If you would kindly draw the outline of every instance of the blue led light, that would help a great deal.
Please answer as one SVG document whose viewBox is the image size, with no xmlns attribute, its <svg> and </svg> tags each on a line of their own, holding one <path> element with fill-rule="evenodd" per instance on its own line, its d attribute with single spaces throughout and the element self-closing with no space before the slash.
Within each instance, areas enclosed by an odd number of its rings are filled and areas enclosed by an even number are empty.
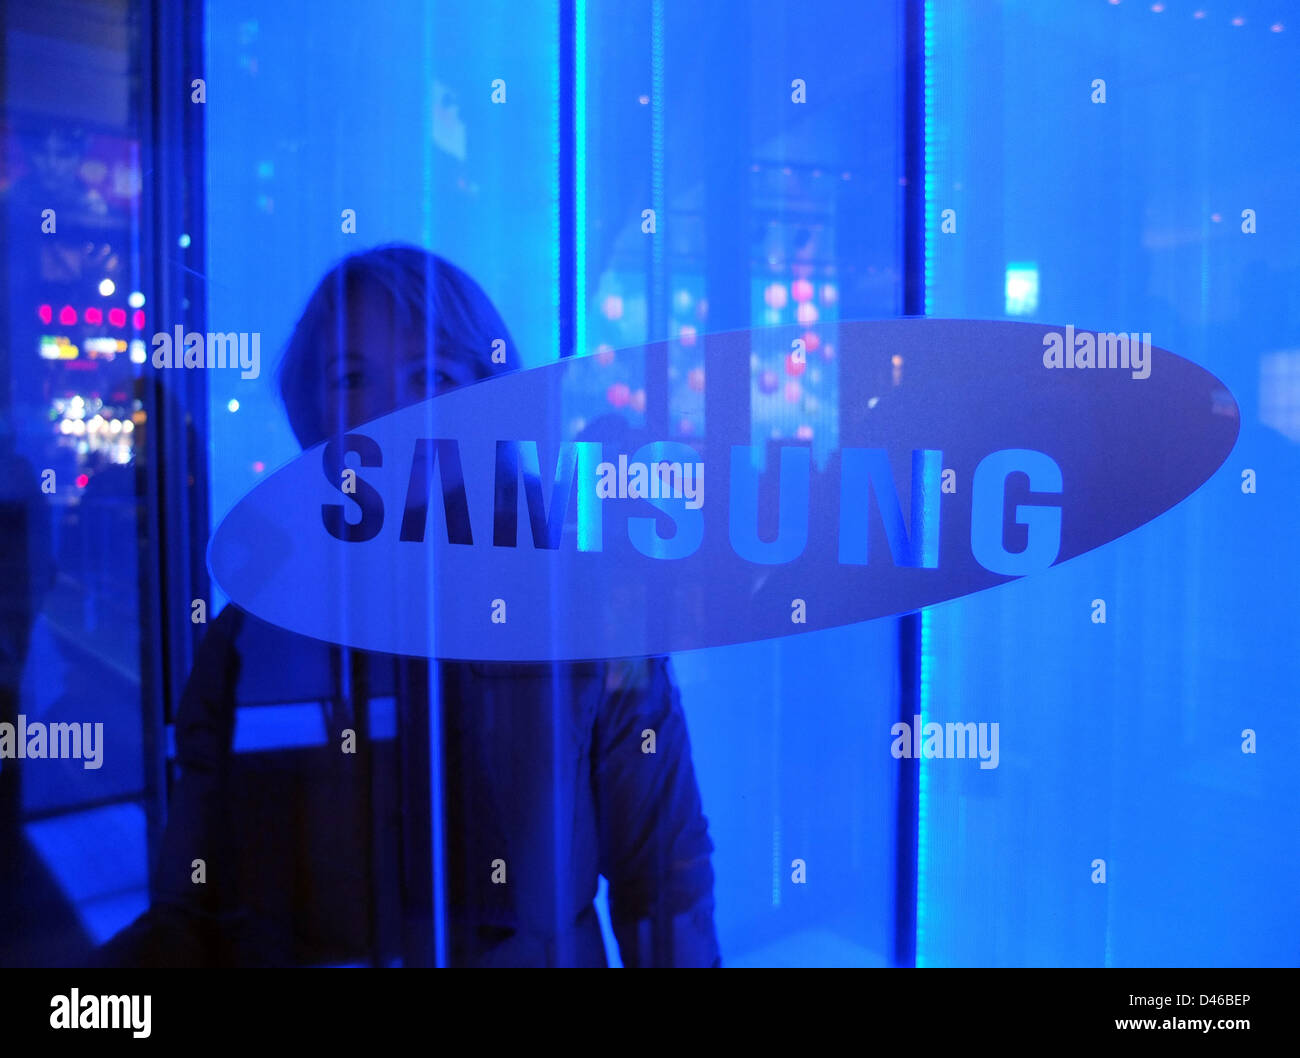
<svg viewBox="0 0 1300 1058">
<path fill-rule="evenodd" d="M 933 51 L 933 0 L 925 0 L 923 16 L 924 24 L 923 45 L 925 76 L 924 103 L 925 240 L 924 247 L 924 315 L 932 315 L 931 285 L 933 253 L 932 236 L 934 219 L 933 202 L 934 175 L 932 169 L 931 130 L 933 126 L 933 102 L 930 73 Z M 915 933 L 915 963 L 918 968 L 927 965 L 926 938 L 927 906 L 926 901 L 927 871 L 929 773 L 924 757 L 918 754 L 918 798 Z M 923 731 L 930 715 L 933 660 L 931 645 L 931 614 L 924 608 L 920 614 L 920 669 L 918 703 Z M 937 483 L 927 482 L 926 495 L 932 494 L 931 489 L 937 489 Z"/>
</svg>

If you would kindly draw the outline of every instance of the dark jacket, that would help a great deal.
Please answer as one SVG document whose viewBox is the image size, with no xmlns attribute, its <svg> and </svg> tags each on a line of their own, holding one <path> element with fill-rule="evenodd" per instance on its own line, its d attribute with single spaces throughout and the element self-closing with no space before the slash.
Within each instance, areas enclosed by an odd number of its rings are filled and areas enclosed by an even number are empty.
<svg viewBox="0 0 1300 1058">
<path fill-rule="evenodd" d="M 228 606 L 206 632 L 174 724 L 179 774 L 154 879 L 151 910 L 106 945 L 97 962 L 112 964 L 418 964 L 433 961 L 436 890 L 445 909 L 445 959 L 453 965 L 605 965 L 606 955 L 593 904 L 599 873 L 608 878 L 612 921 L 624 965 L 716 966 L 710 841 L 692 766 L 685 722 L 667 658 L 556 664 L 451 663 L 351 651 L 289 633 Z M 295 702 L 298 721 L 320 714 L 312 746 L 260 750 L 240 747 L 235 728 L 254 730 Z M 441 806 L 442 867 L 434 870 L 432 808 Z M 431 789 L 430 745 L 441 746 L 442 787 Z M 429 717 L 441 716 L 441 739 L 430 739 Z M 428 708 L 431 693 L 441 699 L 441 713 Z"/>
</svg>

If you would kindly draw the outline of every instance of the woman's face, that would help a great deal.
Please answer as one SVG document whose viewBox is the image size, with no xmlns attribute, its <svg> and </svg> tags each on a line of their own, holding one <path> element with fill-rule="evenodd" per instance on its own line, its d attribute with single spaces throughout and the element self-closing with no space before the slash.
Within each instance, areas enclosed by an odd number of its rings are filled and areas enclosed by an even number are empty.
<svg viewBox="0 0 1300 1058">
<path fill-rule="evenodd" d="M 327 432 L 341 432 L 400 408 L 473 381 L 478 377 L 469 363 L 447 356 L 435 358 L 428 352 L 424 327 L 402 326 L 388 295 L 372 286 L 361 286 L 349 298 L 342 334 L 334 333 L 323 336 L 324 356 L 318 399 Z"/>
</svg>

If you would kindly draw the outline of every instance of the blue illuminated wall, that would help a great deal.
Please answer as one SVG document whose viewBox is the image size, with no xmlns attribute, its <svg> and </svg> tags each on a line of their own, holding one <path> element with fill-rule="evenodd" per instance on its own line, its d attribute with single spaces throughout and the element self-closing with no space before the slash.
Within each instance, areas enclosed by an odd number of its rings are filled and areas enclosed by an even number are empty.
<svg viewBox="0 0 1300 1058">
<path fill-rule="evenodd" d="M 1198 493 L 1139 531 L 1046 575 L 931 610 L 931 703 L 935 720 L 1001 721 L 1001 765 L 989 772 L 924 761 L 928 795 L 921 901 L 926 924 L 917 959 L 924 964 L 1241 965 L 1292 963 L 1300 946 L 1300 902 L 1295 900 L 1297 791 L 1293 755 L 1300 729 L 1294 705 L 1300 662 L 1294 643 L 1297 560 L 1289 539 L 1297 517 L 1296 349 L 1300 346 L 1300 274 L 1293 175 L 1300 164 L 1300 134 L 1279 116 L 1297 102 L 1300 34 L 1289 5 L 1257 2 L 1233 6 L 1088 2 L 1045 4 L 1016 0 L 1000 5 L 931 4 L 931 311 L 938 316 L 993 318 L 1007 316 L 1110 330 L 1151 331 L 1153 343 L 1199 363 L 1223 378 L 1242 407 L 1242 434 L 1229 461 Z M 1030 264 L 1039 284 L 1036 306 L 1006 296 L 1008 268 Z M 956 209 L 957 232 L 939 232 L 938 210 Z M 1258 474 L 1258 494 L 1242 494 L 1242 471 Z M 1246 728 L 1257 732 L 1258 753 L 1241 752 Z M 1106 860 L 1106 884 L 1093 884 L 1093 860 Z M 1246 208 L 1257 211 L 1257 233 L 1241 230 Z M 1106 601 L 1106 624 L 1093 623 L 1094 599 Z M 1106 102 L 1093 103 L 1094 79 L 1105 80 Z"/>
<path fill-rule="evenodd" d="M 1292 751 L 1297 744 L 1293 594 L 1299 571 L 1289 543 L 1300 437 L 1300 269 L 1293 187 L 1300 133 L 1275 116 L 1295 102 L 1300 30 L 1260 0 L 1195 19 L 1192 5 L 1012 0 L 1002 5 L 925 4 L 925 310 L 935 316 L 1023 319 L 1153 334 L 1153 341 L 1218 373 L 1243 407 L 1238 451 L 1204 488 L 1155 523 L 1049 574 L 927 611 L 922 622 L 921 692 L 928 720 L 1001 723 L 998 769 L 922 761 L 916 957 L 920 965 L 1090 965 L 1283 963 L 1300 947 Z M 825 318 L 888 317 L 902 312 L 902 3 L 726 4 L 714 9 L 644 0 L 569 5 L 577 55 L 568 97 L 558 77 L 561 5 L 216 1 L 207 11 L 209 327 L 263 334 L 263 386 L 211 377 L 213 520 L 297 449 L 270 385 L 278 352 L 315 281 L 343 253 L 395 239 L 425 244 L 470 271 L 500 308 L 528 365 L 560 356 L 560 204 L 570 194 L 577 210 L 574 351 L 607 353 L 620 344 L 673 339 L 670 432 L 708 425 L 685 326 L 701 333 L 773 323 L 772 284 L 790 291 L 798 263 L 839 293 Z M 674 658 L 715 847 L 721 951 L 728 964 L 889 963 L 894 916 L 897 774 L 887 744 L 899 697 L 897 623 L 881 623 Z M 835 366 L 826 359 L 822 405 L 768 403 L 772 365 L 760 361 L 740 413 L 753 436 L 835 436 Z M 610 391 L 593 392 L 575 418 L 615 410 L 637 427 L 646 383 L 611 360 Z M 577 99 L 572 186 L 560 181 L 559 108 Z M 664 239 L 651 246 L 638 228 L 646 205 L 659 212 Z M 791 78 L 809 78 L 808 106 L 790 106 Z M 790 885 L 794 858 L 807 859 L 810 884 Z M 505 77 L 509 104 L 490 103 L 493 78 Z M 1259 753 L 1241 753 L 1242 729 L 1258 732 Z M 341 210 L 356 209 L 357 235 L 341 233 Z M 1242 494 L 1240 472 L 1258 473 L 1258 494 Z M 1257 210 L 1258 233 L 1240 231 L 1245 207 Z M 1091 102 L 1093 79 L 1106 80 L 1106 103 Z M 957 211 L 954 234 L 938 229 L 946 208 Z M 1106 601 L 1107 623 L 1093 623 L 1094 599 Z M 1095 859 L 1106 860 L 1106 884 L 1093 883 Z"/>
</svg>

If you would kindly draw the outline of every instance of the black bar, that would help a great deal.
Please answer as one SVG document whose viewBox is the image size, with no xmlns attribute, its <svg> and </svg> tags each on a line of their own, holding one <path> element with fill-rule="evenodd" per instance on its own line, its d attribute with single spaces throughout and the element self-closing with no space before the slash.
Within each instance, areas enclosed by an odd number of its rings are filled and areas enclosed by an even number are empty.
<svg viewBox="0 0 1300 1058">
<path fill-rule="evenodd" d="M 856 979 L 848 984 L 869 998 L 864 1007 L 832 999 L 823 980 L 786 974 L 750 975 L 744 988 L 718 989 L 711 1011 L 729 1022 L 755 1024 L 757 1011 L 797 1008 L 824 1030 L 907 1026 L 927 1043 L 969 1046 L 972 1040 L 1042 1044 L 1044 1039 L 1110 1043 L 1127 1038 L 1133 1046 L 1185 1045 L 1192 1037 L 1214 1042 L 1217 1053 L 1237 1053 L 1244 1045 L 1294 1039 L 1293 995 L 1296 971 L 1221 969 L 1046 970 L 935 970 L 918 989 L 915 978 L 881 969 L 849 971 Z M 535 1042 L 536 1026 L 556 1016 L 549 990 L 523 987 L 511 994 L 509 1011 L 493 1019 L 478 981 L 445 976 L 407 979 L 397 988 L 385 975 L 269 970 L 256 974 L 187 974 L 164 971 L 29 970 L 11 977 L 0 997 L 0 1016 L 10 1054 L 42 1054 L 44 1044 L 65 1042 L 94 1047 L 117 1038 L 137 1047 L 132 1028 L 53 1027 L 51 1021 L 70 1012 L 73 987 L 84 1017 L 86 997 L 136 996 L 135 1012 L 143 1024 L 144 996 L 149 996 L 148 1040 L 154 1044 L 235 1043 L 245 1048 L 261 1040 L 299 1052 L 319 1043 L 338 1053 L 356 1044 L 373 1053 L 376 1042 L 410 1031 L 436 1034 L 449 1015 L 483 1007 L 496 1038 Z M 628 991 L 615 975 L 585 977 L 583 987 L 604 1006 L 613 1009 Z M 774 1042 L 780 1031 L 795 1032 L 791 1019 L 772 1018 L 762 1029 Z M 1209 1031 L 1165 1021 L 1209 1019 Z"/>
<path fill-rule="evenodd" d="M 902 245 L 903 268 L 902 313 L 906 316 L 925 315 L 925 219 L 924 0 L 906 0 L 903 15 L 903 155 L 904 167 Z M 919 759 L 899 759 L 897 808 L 894 966 L 916 966 L 916 922 L 919 807 Z M 902 616 L 898 622 L 899 720 L 909 725 L 920 707 L 921 618 L 919 612 Z"/>
<path fill-rule="evenodd" d="M 192 665 L 196 644 L 204 626 L 191 623 L 191 601 L 197 598 L 212 601 L 204 557 L 208 528 L 206 444 L 207 430 L 207 390 L 204 372 L 177 372 L 165 382 L 153 372 L 143 375 L 136 390 L 147 414 L 136 462 L 137 494 L 143 498 L 139 522 L 140 556 L 142 722 L 145 799 L 149 856 L 151 863 L 165 822 L 167 796 L 166 728 Z M 146 315 L 153 332 L 182 322 L 188 330 L 207 330 L 204 226 L 205 104 L 191 101 L 191 81 L 203 77 L 203 0 L 151 0 L 136 9 L 134 66 L 141 71 L 133 104 L 140 137 L 142 188 L 139 222 L 140 289 L 147 291 Z M 189 248 L 181 249 L 178 241 L 182 233 L 190 236 Z"/>
<path fill-rule="evenodd" d="M 902 311 L 905 316 L 925 315 L 925 212 L 924 189 L 925 172 L 924 21 L 924 0 L 905 0 L 903 34 L 904 39 L 903 74 L 903 211 L 902 242 L 903 268 Z"/>
</svg>

